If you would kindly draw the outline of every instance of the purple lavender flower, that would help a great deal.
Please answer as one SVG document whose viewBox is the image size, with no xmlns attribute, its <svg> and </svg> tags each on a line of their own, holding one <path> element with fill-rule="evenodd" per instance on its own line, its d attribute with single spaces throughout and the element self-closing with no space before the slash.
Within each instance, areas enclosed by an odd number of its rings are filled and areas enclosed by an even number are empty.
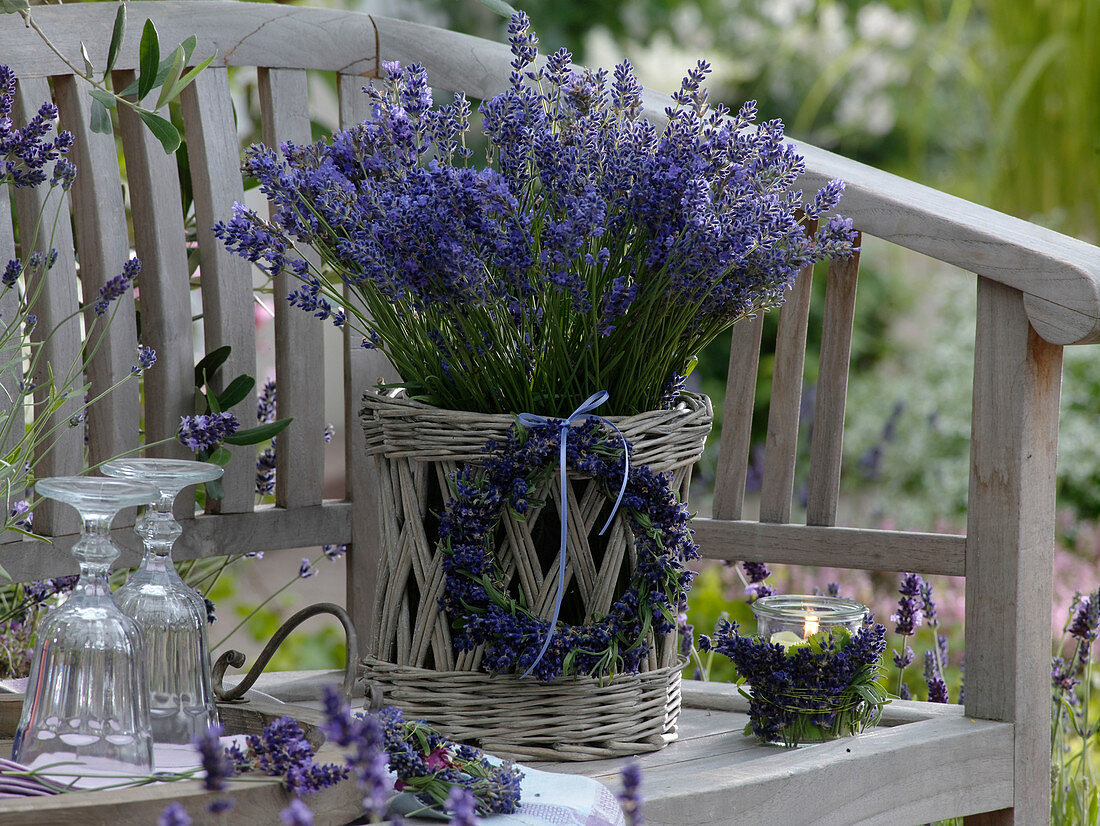
<svg viewBox="0 0 1100 826">
<path fill-rule="evenodd" d="M 33 512 L 31 511 L 29 503 L 25 500 L 17 500 L 11 504 L 9 512 L 9 519 L 12 526 L 31 532 L 33 531 Z"/>
<path fill-rule="evenodd" d="M 218 724 L 207 728 L 206 732 L 199 736 L 193 741 L 193 745 L 199 753 L 201 760 L 201 765 L 204 772 L 203 782 L 205 790 L 219 792 L 225 790 L 229 778 L 233 776 L 234 772 L 225 750 L 221 744 L 220 739 L 225 730 Z"/>
<path fill-rule="evenodd" d="M 299 578 L 305 579 L 317 574 L 317 569 L 312 564 L 308 558 L 302 558 L 298 573 Z"/>
<path fill-rule="evenodd" d="M 452 787 L 447 799 L 446 807 L 451 814 L 451 823 L 455 826 L 476 826 L 479 822 L 476 813 L 476 799 L 469 789 L 457 785 Z"/>
<path fill-rule="evenodd" d="M 258 396 L 257 403 L 257 420 L 261 423 L 271 423 L 275 421 L 276 417 L 276 384 L 274 380 L 269 378 L 266 381 Z"/>
<path fill-rule="evenodd" d="M 153 366 L 156 362 L 157 358 L 157 354 L 154 348 L 147 346 L 139 346 L 138 351 L 138 364 L 131 366 L 131 373 L 135 375 L 140 375 Z"/>
<path fill-rule="evenodd" d="M 239 422 L 231 412 L 223 412 L 190 416 L 183 416 L 177 433 L 178 440 L 195 453 L 210 453 L 227 437 L 239 430 Z"/>
<path fill-rule="evenodd" d="M 122 272 L 108 281 L 99 291 L 98 298 L 94 306 L 94 310 L 97 316 L 103 316 L 107 311 L 111 302 L 128 293 L 132 288 L 135 281 L 141 270 L 141 261 L 136 258 L 130 258 L 123 266 Z"/>
<path fill-rule="evenodd" d="M 4 288 L 11 288 L 16 284 L 20 275 L 23 271 L 20 259 L 10 259 L 6 265 L 0 280 Z"/>
<path fill-rule="evenodd" d="M 34 117 L 23 128 L 15 128 L 10 116 L 13 108 L 17 82 L 14 71 L 6 65 L 0 65 L 0 185 L 9 181 L 17 187 L 34 187 L 48 180 L 43 168 L 49 163 L 63 158 L 73 146 L 73 135 L 68 132 L 61 132 L 51 140 L 46 137 L 57 121 L 58 109 L 50 102 L 43 103 Z M 66 161 L 59 172 L 55 169 L 51 185 L 70 185 L 76 169 Z"/>
<path fill-rule="evenodd" d="M 776 591 L 764 581 L 770 576 L 771 572 L 765 563 L 746 561 L 742 563 L 742 568 L 748 581 L 745 591 L 749 601 L 752 602 L 762 597 L 773 595 Z"/>
<path fill-rule="evenodd" d="M 903 670 L 913 662 L 915 655 L 912 648 L 906 645 L 901 653 L 895 651 L 893 655 L 893 660 L 894 664 L 899 670 Z"/>
<path fill-rule="evenodd" d="M 935 703 L 949 703 L 947 686 L 943 677 L 939 670 L 935 656 L 931 650 L 925 650 L 924 675 L 928 690 L 928 701 Z"/>
<path fill-rule="evenodd" d="M 206 614 L 206 620 L 209 626 L 217 622 L 216 611 L 216 606 L 214 602 L 207 597 L 203 596 Z"/>
<path fill-rule="evenodd" d="M 179 801 L 174 801 L 165 808 L 160 815 L 157 822 L 157 826 L 191 826 L 193 820 Z"/>
<path fill-rule="evenodd" d="M 286 826 L 313 826 L 314 822 L 312 811 L 299 798 L 294 798 L 286 808 L 281 811 L 280 816 L 281 822 Z"/>
<path fill-rule="evenodd" d="M 274 446 L 266 448 L 259 453 L 256 463 L 256 481 L 255 490 L 258 495 L 273 495 L 275 491 L 276 469 L 276 454 Z"/>
<path fill-rule="evenodd" d="M 923 581 L 919 574 L 905 573 L 898 591 L 901 596 L 898 602 L 898 609 L 890 618 L 895 624 L 895 632 L 903 636 L 911 636 L 922 623 L 921 592 Z"/>
<path fill-rule="evenodd" d="M 347 545 L 342 543 L 340 544 L 326 544 L 322 546 L 322 551 L 327 559 L 334 562 L 338 559 L 346 554 L 347 550 Z"/>
<path fill-rule="evenodd" d="M 509 88 L 479 106 L 488 147 L 486 169 L 467 167 L 470 103 L 460 94 L 436 107 L 424 67 L 389 64 L 383 78 L 367 87 L 371 119 L 311 146 L 251 147 L 243 169 L 258 180 L 272 207 L 270 220 L 241 204 L 214 231 L 228 248 L 273 274 L 288 268 L 301 280 L 288 301 L 321 319 L 355 327 L 366 347 L 382 347 L 424 397 L 445 406 L 496 412 L 577 403 L 559 390 L 577 385 L 574 375 L 607 376 L 615 414 L 652 408 L 667 400 L 666 382 L 685 373 L 700 347 L 739 318 L 781 304 L 802 267 L 827 255 L 849 255 L 855 242 L 850 222 L 833 217 L 813 236 L 803 228 L 797 209 L 817 215 L 836 206 L 843 184 L 832 181 L 806 205 L 793 189 L 804 165 L 776 120 L 755 125 L 756 105 L 747 103 L 732 120 L 723 107 L 710 108 L 703 82 L 710 68 L 702 61 L 684 78 L 666 127 L 660 134 L 642 115 L 639 84 L 628 62 L 608 72 L 573 68 L 568 51 L 554 52 L 537 68 L 538 41 L 525 14 L 517 13 L 508 28 L 513 60 Z M 652 341 L 653 360 L 627 370 L 620 357 L 637 340 Z M 297 249 L 308 244 L 318 250 L 333 272 L 331 279 L 306 262 Z M 574 334 L 563 336 L 546 320 L 561 317 L 562 308 L 580 318 Z M 570 376 L 558 376 L 548 365 L 568 365 Z M 470 384 L 485 388 L 485 397 L 472 398 Z M 491 346 L 509 358 L 484 359 Z M 498 364 L 501 381 L 483 374 Z M 411 324 L 410 335 L 392 335 Z M 478 333 L 494 330 L 490 343 Z"/>
<path fill-rule="evenodd" d="M 644 822 L 642 815 L 642 798 L 639 791 L 641 782 L 641 770 L 638 763 L 632 761 L 625 764 L 621 771 L 623 789 L 619 797 L 626 819 L 627 826 L 641 826 Z"/>
</svg>

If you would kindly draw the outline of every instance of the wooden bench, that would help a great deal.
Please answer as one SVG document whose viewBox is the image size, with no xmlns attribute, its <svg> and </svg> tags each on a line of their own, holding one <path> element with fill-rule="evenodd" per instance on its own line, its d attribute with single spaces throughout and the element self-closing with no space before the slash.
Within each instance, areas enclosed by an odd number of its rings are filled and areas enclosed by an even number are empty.
<svg viewBox="0 0 1100 826">
<path fill-rule="evenodd" d="M 1062 346 L 1100 342 L 1100 249 L 808 146 L 806 191 L 836 176 L 848 182 L 843 208 L 862 232 L 954 265 L 976 276 L 977 306 L 968 523 L 966 537 L 847 528 L 836 523 L 844 413 L 856 279 L 855 265 L 837 263 L 829 271 L 806 522 L 790 524 L 796 435 L 808 315 L 809 277 L 802 278 L 780 316 L 760 519 L 743 519 L 744 485 L 761 324 L 749 321 L 735 327 L 713 518 L 696 520 L 697 539 L 707 557 L 966 576 L 966 709 L 893 704 L 883 726 L 860 738 L 789 752 L 758 747 L 738 735 L 745 710 L 729 685 L 687 685 L 681 741 L 643 760 L 650 824 L 787 823 L 912 823 L 983 812 L 972 823 L 1043 823 L 1049 814 L 1049 677 L 1055 470 Z M 483 98 L 504 90 L 510 69 L 507 46 L 408 22 L 340 11 L 226 2 L 158 2 L 132 5 L 129 37 L 115 68 L 123 85 L 136 68 L 140 27 L 148 15 L 167 44 L 197 33 L 196 59 L 217 52 L 217 59 L 181 98 L 202 274 L 200 290 L 206 351 L 230 343 L 233 355 L 224 375 L 256 372 L 249 265 L 224 251 L 208 228 L 243 197 L 228 68 L 257 67 L 263 142 L 310 141 L 307 70 L 335 72 L 342 125 L 366 116 L 362 87 L 385 60 L 424 63 L 433 86 Z M 42 475 L 68 474 L 137 444 L 142 415 L 149 442 L 172 435 L 192 404 L 194 355 L 191 299 L 178 166 L 132 115 L 118 112 L 129 204 L 124 199 L 114 137 L 90 132 L 86 92 L 67 66 L 14 16 L 0 26 L 0 53 L 21 79 L 17 122 L 51 95 L 61 108 L 62 125 L 75 134 L 79 176 L 71 198 L 75 235 L 64 225 L 54 243 L 60 254 L 38 312 L 45 323 L 77 308 L 76 260 L 86 296 L 116 272 L 132 246 L 145 264 L 140 283 L 142 340 L 160 353 L 146 380 L 144 410 L 134 389 L 113 395 L 91 417 L 87 454 L 76 429 L 38 467 Z M 350 542 L 347 599 L 366 651 L 372 638 L 375 556 L 370 483 L 360 459 L 359 393 L 387 368 L 349 339 L 344 347 L 345 500 L 322 499 L 322 326 L 281 299 L 294 286 L 284 275 L 276 280 L 276 358 L 280 416 L 294 416 L 295 425 L 279 437 L 277 503 L 255 508 L 250 449 L 240 449 L 225 478 L 226 497 L 187 526 L 177 554 L 180 558 Z M 64 55 L 79 56 L 81 39 L 102 67 L 115 11 L 113 3 L 34 8 L 34 17 Z M 73 540 L 74 522 L 44 505 L 35 515 L 35 528 L 54 538 L 55 550 L 11 536 L 0 547 L 0 563 L 19 580 L 37 579 L 72 569 L 62 549 Z M 133 303 L 124 306 L 106 346 L 89 365 L 93 390 L 131 368 L 136 324 Z M 51 360 L 71 364 L 81 343 L 75 321 L 51 343 Z M 10 257 L 14 236 L 7 198 L 0 198 L 0 261 Z M 616 765 L 575 764 L 558 768 L 611 778 Z M 32 194 L 17 199 L 16 222 L 37 214 Z M 647 114 L 659 122 L 667 99 L 649 94 Z M 123 529 L 116 534 L 134 559 L 136 540 Z M 254 396 L 238 405 L 242 421 L 252 417 Z M 171 443 L 154 451 L 161 455 L 185 455 Z"/>
</svg>

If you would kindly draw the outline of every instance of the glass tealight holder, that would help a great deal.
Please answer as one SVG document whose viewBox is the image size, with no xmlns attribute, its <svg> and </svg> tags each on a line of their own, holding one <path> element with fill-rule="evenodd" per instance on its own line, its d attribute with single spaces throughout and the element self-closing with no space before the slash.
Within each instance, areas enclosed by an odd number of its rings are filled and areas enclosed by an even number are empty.
<svg viewBox="0 0 1100 826">
<path fill-rule="evenodd" d="M 101 468 L 106 475 L 143 481 L 155 487 L 157 494 L 134 528 L 143 539 L 146 552 L 139 567 L 115 594 L 115 600 L 124 612 L 135 619 L 144 631 L 150 714 L 155 743 L 187 745 L 218 721 L 212 682 L 207 625 L 207 612 L 204 598 L 183 582 L 172 561 L 171 550 L 183 529 L 172 513 L 175 499 L 185 487 L 219 478 L 224 470 L 219 466 L 198 461 L 148 458 L 111 460 Z"/>
<path fill-rule="evenodd" d="M 772 595 L 755 600 L 751 606 L 758 625 L 758 636 L 767 642 L 794 645 L 802 643 L 818 632 L 838 627 L 844 627 L 853 634 L 859 631 L 868 612 L 866 606 L 847 598 L 818 595 Z"/>
<path fill-rule="evenodd" d="M 42 620 L 36 631 L 37 640 L 20 720 L 14 741 L 13 758 L 34 768 L 65 762 L 77 765 L 59 766 L 50 774 L 83 776 L 82 787 L 115 784 L 120 776 L 149 775 L 154 767 L 142 635 L 136 622 L 120 610 L 113 599 L 108 581 L 110 565 L 120 552 L 110 539 L 110 523 L 120 509 L 152 502 L 157 490 L 145 483 L 93 477 L 60 477 L 40 480 L 35 489 L 42 495 L 74 506 L 82 517 L 82 534 L 71 550 L 80 566 L 80 577 L 71 596 Z"/>
</svg>

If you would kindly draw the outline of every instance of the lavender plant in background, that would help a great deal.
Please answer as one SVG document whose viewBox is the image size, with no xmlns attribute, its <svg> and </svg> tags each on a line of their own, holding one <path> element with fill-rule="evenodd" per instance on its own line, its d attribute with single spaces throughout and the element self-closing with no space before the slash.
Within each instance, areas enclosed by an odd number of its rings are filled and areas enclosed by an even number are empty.
<svg viewBox="0 0 1100 826">
<path fill-rule="evenodd" d="M 914 656 L 912 649 L 908 645 L 908 639 L 915 634 L 916 629 L 923 622 L 921 590 L 924 584 L 920 575 L 913 573 L 905 573 L 897 592 L 901 595 L 896 613 L 892 614 L 890 618 L 895 624 L 895 633 L 902 636 L 901 651 L 895 650 L 893 657 L 894 664 L 898 669 L 897 695 L 902 699 L 911 699 L 910 691 L 904 680 L 905 669 L 911 664 Z"/>
<path fill-rule="evenodd" d="M 1094 718 L 1091 665 L 1091 649 L 1100 629 L 1100 589 L 1091 593 L 1075 595 L 1063 632 L 1051 664 L 1052 699 L 1051 740 L 1052 769 L 1051 780 L 1052 823 L 1071 824 L 1090 822 L 1091 814 L 1100 808 L 1100 788 L 1092 781 L 1096 735 L 1100 725 Z"/>
</svg>

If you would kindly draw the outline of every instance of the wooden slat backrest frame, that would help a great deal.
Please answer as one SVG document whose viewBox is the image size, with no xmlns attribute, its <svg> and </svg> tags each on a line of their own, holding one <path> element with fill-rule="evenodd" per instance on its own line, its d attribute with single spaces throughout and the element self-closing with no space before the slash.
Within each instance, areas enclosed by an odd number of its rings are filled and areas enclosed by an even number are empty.
<svg viewBox="0 0 1100 826">
<path fill-rule="evenodd" d="M 139 283 L 141 293 L 142 343 L 154 348 L 158 355 L 157 365 L 145 375 L 145 397 L 156 401 L 145 406 L 146 443 L 159 443 L 148 451 L 151 455 L 168 458 L 190 458 L 190 453 L 173 439 L 182 416 L 193 412 L 194 364 L 193 330 L 184 220 L 182 212 L 180 186 L 174 158 L 166 155 L 160 145 L 132 110 L 122 107 L 119 111 L 119 128 L 125 154 L 135 250 L 143 265 Z M 127 85 L 133 78 L 133 71 L 116 73 L 116 83 Z"/>
<path fill-rule="evenodd" d="M 66 476 L 78 473 L 84 466 L 83 428 L 68 423 L 79 409 L 79 390 L 82 384 L 80 355 L 82 338 L 78 286 L 73 274 L 76 270 L 68 192 L 42 187 L 16 188 L 17 221 L 21 227 L 35 227 L 41 215 L 41 223 L 34 241 L 34 251 L 48 256 L 52 248 L 57 254 L 56 262 L 47 272 L 32 279 L 26 287 L 32 298 L 31 310 L 39 320 L 30 338 L 41 343 L 41 357 L 30 378 L 36 385 L 34 396 L 36 408 L 48 399 L 47 370 L 53 370 L 56 386 L 76 393 L 46 417 L 46 432 L 51 434 L 43 446 L 36 464 L 41 476 Z M 49 87 L 45 79 L 29 79 L 18 86 L 13 114 L 16 122 L 24 123 L 32 119 L 43 101 L 52 99 Z M 43 501 L 35 510 L 35 528 L 48 534 L 59 533 L 76 525 L 76 516 L 68 506 Z M 30 254 L 30 238 L 21 239 L 24 257 Z"/>
<path fill-rule="evenodd" d="M 74 146 L 69 155 L 80 171 L 71 191 L 74 229 L 79 256 L 80 278 L 86 297 L 94 295 L 111 279 L 119 275 L 129 255 L 126 214 L 114 135 L 92 133 L 89 124 L 89 99 L 73 77 L 59 77 L 53 85 L 59 108 L 66 114 L 61 126 L 74 134 Z M 88 463 L 94 465 L 137 447 L 139 440 L 139 390 L 137 382 L 129 381 L 109 393 L 108 389 L 125 379 L 138 360 L 135 304 L 132 293 L 120 297 L 111 304 L 110 315 L 97 319 L 93 305 L 85 310 L 85 330 L 93 330 L 91 345 L 97 349 L 86 370 L 89 399 L 99 399 L 88 410 Z M 108 319 L 111 326 L 108 335 L 103 332 Z"/>
<path fill-rule="evenodd" d="M 187 146 L 195 214 L 196 238 L 201 254 L 200 274 L 205 351 L 209 353 L 228 345 L 231 349 L 227 360 L 215 376 L 209 378 L 208 389 L 217 394 L 239 375 L 256 375 L 256 344 L 251 265 L 224 247 L 212 233 L 215 222 L 229 218 L 233 203 L 245 200 L 240 169 L 240 156 L 227 69 L 210 66 L 181 94 L 181 107 L 187 130 Z M 253 508 L 255 496 L 255 448 L 251 446 L 228 446 L 232 456 L 221 481 L 226 496 L 212 503 L 218 512 L 247 512 Z M 244 428 L 255 424 L 257 395 L 254 390 L 230 409 Z"/>
<path fill-rule="evenodd" d="M 855 309 L 859 256 L 857 252 L 850 259 L 831 261 L 828 268 L 818 378 L 814 410 L 806 511 L 808 525 L 834 525 L 839 496 L 843 440 L 843 427 Z M 863 240 L 857 234 L 856 245 Z"/>
<path fill-rule="evenodd" d="M 803 268 L 790 291 L 779 315 L 771 389 L 772 402 L 769 408 L 760 507 L 760 520 L 764 522 L 789 523 L 791 515 L 800 417 L 802 405 L 803 379 L 813 274 L 813 266 Z M 812 235 L 816 230 L 816 221 L 808 221 L 806 231 Z"/>
<path fill-rule="evenodd" d="M 277 416 L 294 418 L 295 425 L 279 436 L 280 449 L 276 454 L 276 504 L 289 508 L 320 504 L 323 492 L 324 474 L 323 448 L 324 408 L 316 402 L 324 397 L 324 371 L 320 368 L 324 361 L 323 328 L 315 319 L 288 304 L 286 296 L 300 284 L 294 276 L 284 271 L 274 277 L 275 347 L 276 374 L 279 378 L 277 397 Z M 305 70 L 261 69 L 258 75 L 263 143 L 275 147 L 286 140 L 302 146 L 311 140 L 306 74 Z"/>
</svg>

